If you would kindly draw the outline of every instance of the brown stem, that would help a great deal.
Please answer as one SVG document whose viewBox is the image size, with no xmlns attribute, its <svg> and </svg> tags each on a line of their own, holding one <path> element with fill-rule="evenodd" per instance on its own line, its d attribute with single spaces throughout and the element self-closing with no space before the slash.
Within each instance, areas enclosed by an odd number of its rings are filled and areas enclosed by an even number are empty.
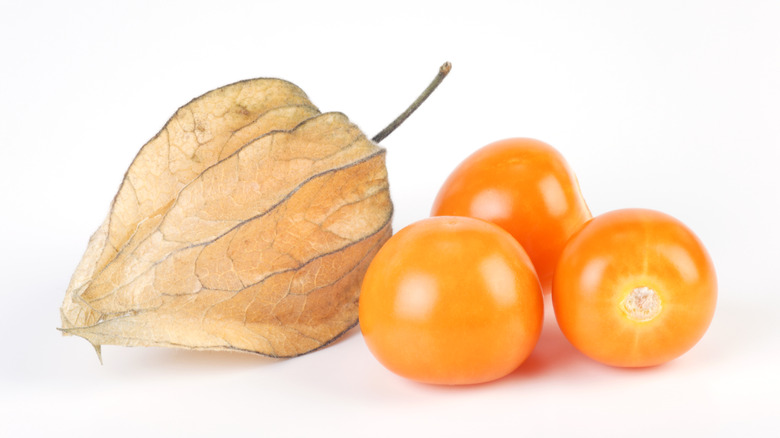
<svg viewBox="0 0 780 438">
<path fill-rule="evenodd" d="M 389 135 L 409 117 L 432 93 L 444 79 L 450 71 L 452 66 L 450 62 L 445 62 L 440 68 L 438 73 L 431 83 L 428 86 L 408 108 L 384 129 L 373 137 L 372 141 L 376 143 L 380 142 Z"/>
</svg>

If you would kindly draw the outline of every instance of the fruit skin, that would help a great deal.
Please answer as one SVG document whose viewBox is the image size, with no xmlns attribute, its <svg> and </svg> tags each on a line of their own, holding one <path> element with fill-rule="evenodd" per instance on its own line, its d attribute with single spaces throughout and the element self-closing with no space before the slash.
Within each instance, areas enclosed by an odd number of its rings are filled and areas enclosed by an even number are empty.
<svg viewBox="0 0 780 438">
<path fill-rule="evenodd" d="M 433 216 L 449 215 L 474 217 L 495 223 L 511 233 L 521 244 L 533 262 L 544 290 L 549 292 L 557 259 L 568 238 L 592 216 L 581 194 L 577 178 L 561 154 L 551 146 L 543 142 L 528 138 L 511 138 L 487 145 L 466 158 L 450 175 L 439 191 L 431 212 Z"/>
<path fill-rule="evenodd" d="M 472 384 L 490 381 L 509 374 L 530 355 L 540 335 L 543 316 L 543 299 L 539 283 L 530 260 L 521 247 L 506 231 L 491 223 L 467 217 L 436 217 L 422 220 L 404 228 L 389 240 L 375 256 L 364 278 L 360 298 L 359 317 L 361 329 L 368 348 L 385 367 L 398 375 L 421 382 L 440 384 Z"/>
<path fill-rule="evenodd" d="M 592 358 L 608 365 L 627 367 L 640 367 L 657 365 L 678 357 L 696 344 L 705 333 L 713 317 L 717 298 L 717 283 L 715 269 L 706 249 L 693 232 L 677 219 L 657 211 L 642 209 L 623 209 L 596 216 L 571 238 L 562 253 L 555 274 L 552 297 L 556 319 L 563 333 L 575 347 Z M 660 312 L 650 320 L 637 320 L 630 318 L 621 303 L 633 290 L 646 287 L 656 292 L 660 305 Z"/>
</svg>

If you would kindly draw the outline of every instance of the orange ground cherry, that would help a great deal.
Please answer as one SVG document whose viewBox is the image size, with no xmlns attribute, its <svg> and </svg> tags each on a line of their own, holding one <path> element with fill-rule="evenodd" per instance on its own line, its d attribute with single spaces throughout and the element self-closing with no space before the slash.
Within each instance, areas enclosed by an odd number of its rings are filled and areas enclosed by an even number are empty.
<svg viewBox="0 0 780 438">
<path fill-rule="evenodd" d="M 432 211 L 433 216 L 449 215 L 475 217 L 495 223 L 511 233 L 521 244 L 530 257 L 545 291 L 549 291 L 557 259 L 567 239 L 584 223 L 591 218 L 591 214 L 583 198 L 575 175 L 561 154 L 551 146 L 543 142 L 527 138 L 512 138 L 490 144 L 478 150 L 462 162 L 447 179 L 436 197 Z"/>
<path fill-rule="evenodd" d="M 717 296 L 717 282 L 713 264 L 705 248 L 692 231 L 675 218 L 653 210 L 637 209 L 623 209 L 597 216 L 586 224 L 570 239 L 562 253 L 554 277 L 552 299 L 556 318 L 563 333 L 575 347 L 595 360 L 614 366 L 633 367 L 654 366 L 678 357 L 698 342 L 708 328 L 714 313 Z"/>
<path fill-rule="evenodd" d="M 506 231 L 491 223 L 467 217 L 436 217 L 422 220 L 402 229 L 383 246 L 372 261 L 364 278 L 359 305 L 360 326 L 367 346 L 380 363 L 398 375 L 421 382 L 440 384 L 472 384 L 494 380 L 511 372 L 529 356 L 540 336 L 543 316 L 543 300 L 540 285 L 530 260 L 520 245 Z"/>
</svg>

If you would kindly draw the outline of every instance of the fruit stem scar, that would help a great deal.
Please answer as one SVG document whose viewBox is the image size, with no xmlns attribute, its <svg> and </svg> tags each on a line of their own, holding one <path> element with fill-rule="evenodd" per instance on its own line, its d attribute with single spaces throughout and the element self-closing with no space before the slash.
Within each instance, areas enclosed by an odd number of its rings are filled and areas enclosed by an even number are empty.
<svg viewBox="0 0 780 438">
<path fill-rule="evenodd" d="M 634 321 L 641 322 L 649 321 L 656 317 L 662 311 L 662 303 L 656 291 L 648 287 L 637 287 L 632 290 L 620 304 L 621 308 L 628 318 Z"/>
<path fill-rule="evenodd" d="M 389 135 L 409 117 L 433 92 L 450 72 L 452 66 L 450 62 L 445 62 L 439 69 L 438 73 L 431 83 L 427 87 L 407 109 L 392 122 L 380 132 L 373 137 L 372 141 L 376 143 L 380 142 Z"/>
</svg>

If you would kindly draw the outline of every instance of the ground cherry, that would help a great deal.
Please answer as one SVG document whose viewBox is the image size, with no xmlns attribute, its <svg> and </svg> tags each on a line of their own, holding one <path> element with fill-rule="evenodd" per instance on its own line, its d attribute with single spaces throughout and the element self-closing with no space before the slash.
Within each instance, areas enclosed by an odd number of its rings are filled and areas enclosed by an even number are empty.
<svg viewBox="0 0 780 438">
<path fill-rule="evenodd" d="M 543 316 L 543 300 L 540 285 L 530 260 L 520 245 L 506 231 L 491 223 L 467 217 L 437 217 L 422 220 L 402 229 L 385 244 L 373 259 L 364 278 L 359 305 L 360 326 L 368 348 L 385 367 L 401 376 L 421 382 L 441 384 L 471 384 L 494 380 L 511 372 L 529 356 L 540 335 Z"/>
<path fill-rule="evenodd" d="M 563 333 L 575 347 L 592 358 L 609 365 L 631 367 L 651 366 L 666 362 L 688 351 L 703 336 L 713 317 L 717 296 L 717 283 L 713 264 L 705 248 L 692 231 L 675 218 L 653 210 L 625 209 L 604 214 L 594 218 L 571 238 L 562 253 L 554 277 L 552 300 L 557 321 Z"/>
<path fill-rule="evenodd" d="M 512 138 L 487 145 L 464 160 L 452 173 L 439 191 L 432 209 L 432 216 L 450 215 L 475 217 L 493 222 L 511 233 L 521 244 L 530 257 L 545 291 L 549 291 L 558 257 L 567 239 L 585 222 L 592 216 L 581 194 L 577 179 L 560 153 L 549 145 L 537 140 L 525 138 Z"/>
</svg>

